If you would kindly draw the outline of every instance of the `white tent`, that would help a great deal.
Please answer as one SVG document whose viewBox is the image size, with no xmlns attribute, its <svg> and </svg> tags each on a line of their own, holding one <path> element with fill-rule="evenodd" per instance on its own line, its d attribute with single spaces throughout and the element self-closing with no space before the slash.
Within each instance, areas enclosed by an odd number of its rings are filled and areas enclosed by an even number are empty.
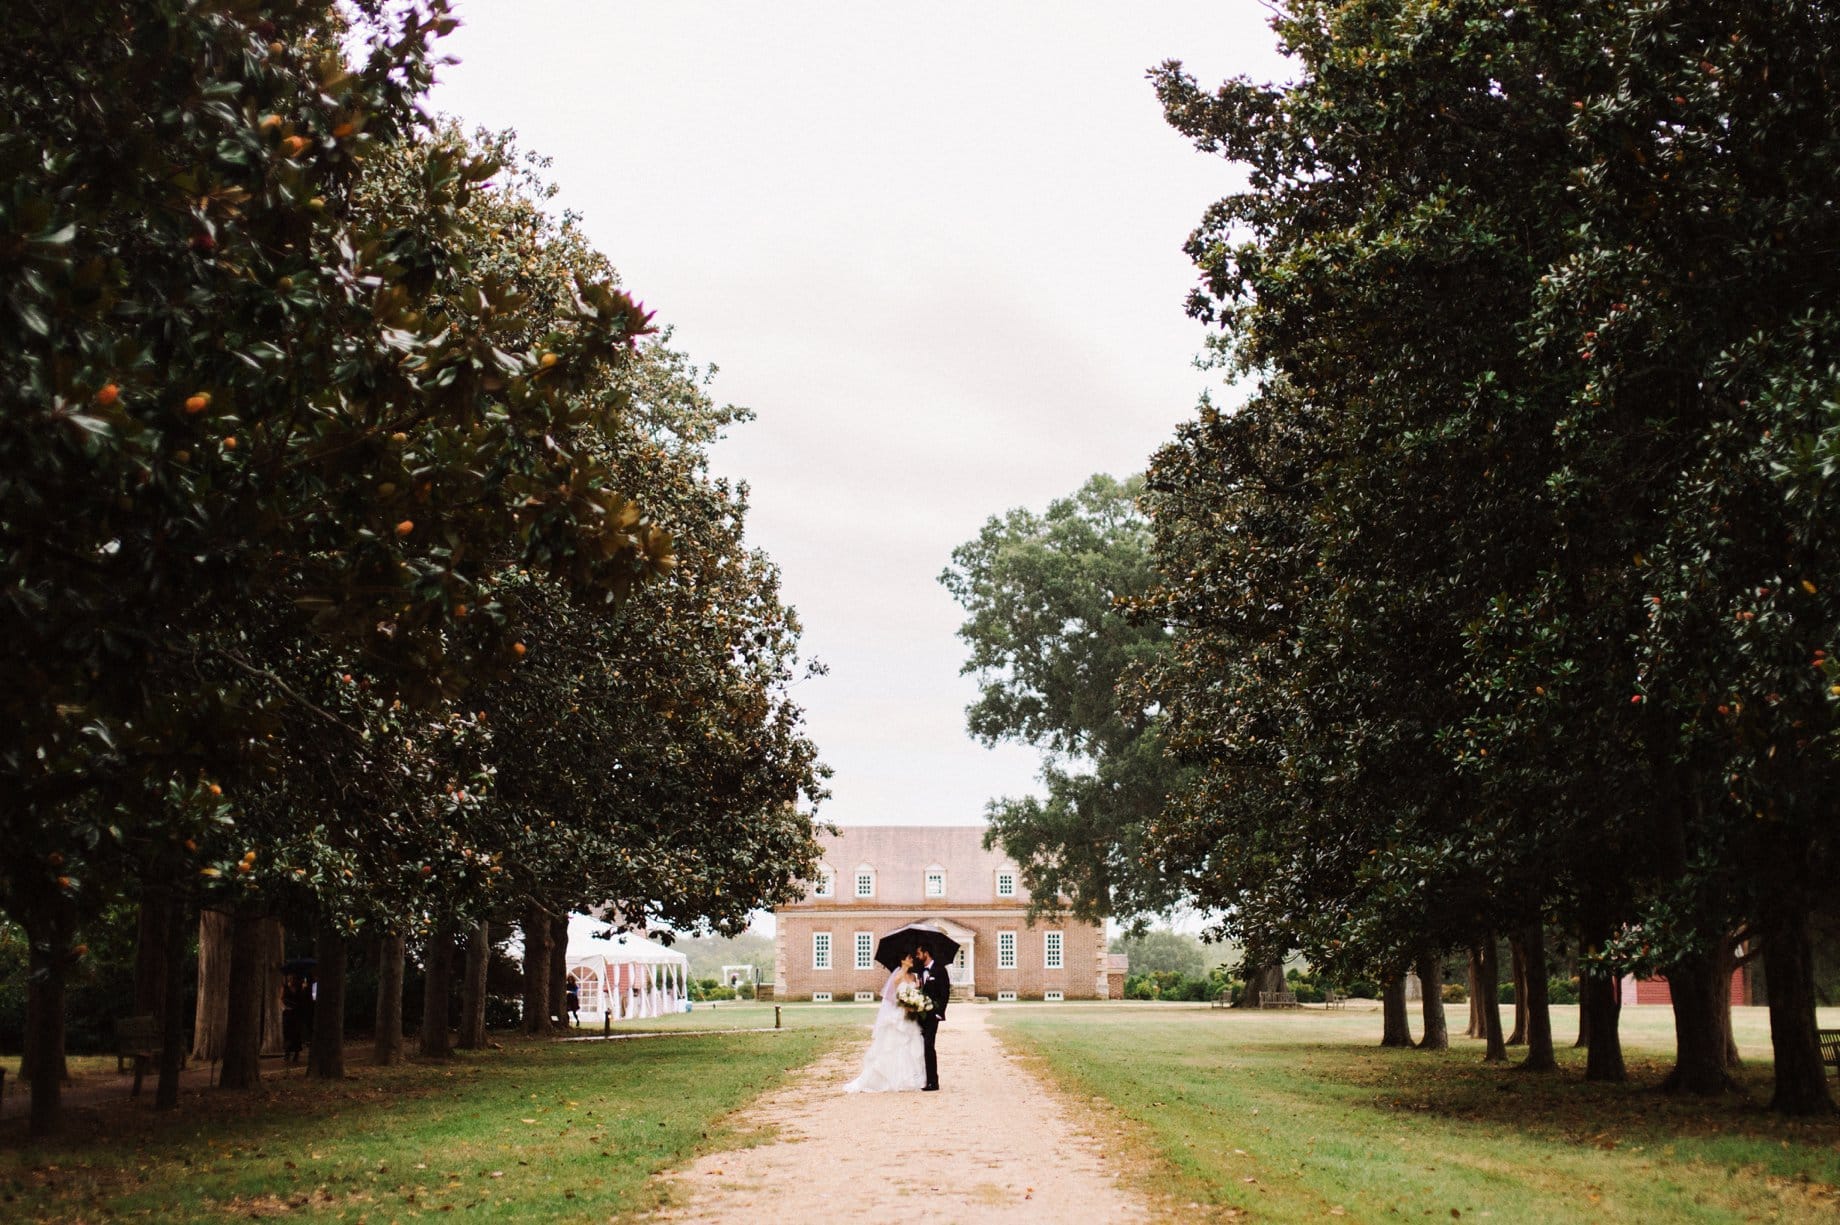
<svg viewBox="0 0 1840 1225">
<path fill-rule="evenodd" d="M 619 1020 L 661 1016 L 681 1011 L 688 994 L 688 958 L 682 953 L 631 932 L 600 937 L 610 926 L 592 917 L 570 914 L 568 921 L 568 939 L 565 960 L 568 974 L 577 984 L 580 1012 L 586 1018 Z"/>
</svg>

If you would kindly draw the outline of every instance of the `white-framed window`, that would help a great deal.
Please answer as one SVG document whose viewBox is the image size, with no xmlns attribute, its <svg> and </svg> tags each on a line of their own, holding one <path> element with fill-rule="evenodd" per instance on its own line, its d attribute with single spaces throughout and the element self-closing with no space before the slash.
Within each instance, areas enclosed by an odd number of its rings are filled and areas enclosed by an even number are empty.
<svg viewBox="0 0 1840 1225">
<path fill-rule="evenodd" d="M 998 961 L 997 968 L 1001 970 L 1013 970 L 1017 968 L 1017 934 L 1013 931 L 1000 931 L 997 935 Z"/>
<path fill-rule="evenodd" d="M 951 967 L 952 973 L 962 976 L 967 973 L 967 961 L 968 953 L 966 948 L 961 946 L 955 957 Z"/>
<path fill-rule="evenodd" d="M 945 873 L 942 867 L 931 867 L 926 870 L 924 880 L 924 893 L 927 898 L 943 898 L 945 894 Z"/>
<path fill-rule="evenodd" d="M 1064 993 L 1059 990 L 1049 990 L 1044 992 L 1043 998 L 1045 1002 L 1062 1002 L 1064 999 Z"/>
<path fill-rule="evenodd" d="M 833 1001 L 832 993 L 827 991 L 819 992 L 813 991 L 811 998 L 813 1002 L 821 1002 L 828 1003 Z"/>
<path fill-rule="evenodd" d="M 871 969 L 874 965 L 873 957 L 874 941 L 873 932 L 855 932 L 854 939 L 855 969 L 860 970 Z"/>
<path fill-rule="evenodd" d="M 1015 1002 L 1017 999 L 1017 992 L 1013 990 L 1000 990 L 997 994 L 997 1002 Z"/>
<path fill-rule="evenodd" d="M 1014 871 L 1005 870 L 997 872 L 996 883 L 996 893 L 999 898 L 1014 898 L 1016 894 L 1016 875 Z"/>
<path fill-rule="evenodd" d="M 854 896 L 858 898 L 872 898 L 875 894 L 875 874 L 873 870 L 867 867 L 859 867 L 854 876 Z"/>
<path fill-rule="evenodd" d="M 855 1003 L 868 1003 L 875 1002 L 877 998 L 875 992 L 871 991 L 855 991 L 853 998 Z"/>
<path fill-rule="evenodd" d="M 1044 967 L 1053 971 L 1064 968 L 1063 943 L 1063 933 L 1059 931 L 1046 931 L 1044 935 Z"/>
<path fill-rule="evenodd" d="M 819 898 L 830 898 L 835 896 L 835 883 L 834 874 L 828 869 L 821 869 L 813 883 L 813 896 Z"/>
<path fill-rule="evenodd" d="M 812 969 L 817 970 L 831 970 L 832 945 L 830 932 L 813 932 L 812 937 Z"/>
</svg>

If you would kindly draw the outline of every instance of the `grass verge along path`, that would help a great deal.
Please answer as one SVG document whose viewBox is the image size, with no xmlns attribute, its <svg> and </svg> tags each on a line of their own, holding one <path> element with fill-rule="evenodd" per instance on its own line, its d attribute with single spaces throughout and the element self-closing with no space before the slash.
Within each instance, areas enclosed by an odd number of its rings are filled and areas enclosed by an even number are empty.
<svg viewBox="0 0 1840 1225">
<path fill-rule="evenodd" d="M 723 1117 L 827 1051 L 844 1033 L 835 1026 L 804 1024 L 780 1032 L 674 1036 L 644 1043 L 508 1043 L 505 1050 L 467 1053 L 452 1063 L 359 1069 L 346 1081 L 328 1085 L 266 1066 L 264 1086 L 252 1095 L 207 1091 L 187 1095 L 177 1115 L 156 1115 L 143 1104 L 110 1106 L 75 1119 L 68 1138 L 26 1145 L 11 1126 L 0 1144 L 0 1218 L 9 1222 L 139 1219 L 167 1222 L 215 1222 L 273 1215 L 380 1223 L 454 1211 L 473 1221 L 595 1222 L 657 1206 L 651 1176 L 727 1139 Z"/>
<path fill-rule="evenodd" d="M 1166 1005 L 1000 1007 L 992 1012 L 998 1034 L 1066 1088 L 1107 1102 L 1122 1118 L 1120 1141 L 1142 1149 L 1155 1169 L 1153 1191 L 1181 1202 L 1276 1223 L 1342 1216 L 1355 1220 L 1490 1218 L 1498 1222 L 1624 1222 L 1833 1221 L 1840 1218 L 1840 1121 L 1784 1121 L 1766 1113 L 1769 1069 L 1747 1050 L 1747 1100 L 1700 1101 L 1669 1098 L 1652 1089 L 1671 1063 L 1671 1051 L 1631 1047 L 1629 1085 L 1605 1086 L 1582 1083 L 1582 1051 L 1560 1050 L 1561 1072 L 1543 1076 L 1481 1063 L 1481 1043 L 1454 1037 L 1451 1051 L 1380 1050 L 1378 1014 L 1252 1013 Z"/>
</svg>

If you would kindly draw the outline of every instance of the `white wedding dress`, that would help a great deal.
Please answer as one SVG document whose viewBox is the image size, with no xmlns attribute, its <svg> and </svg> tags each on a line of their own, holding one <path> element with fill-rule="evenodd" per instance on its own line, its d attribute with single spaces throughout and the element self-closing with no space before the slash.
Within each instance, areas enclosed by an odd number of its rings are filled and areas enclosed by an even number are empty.
<svg viewBox="0 0 1840 1225">
<path fill-rule="evenodd" d="M 925 1085 L 924 1049 L 920 1026 L 895 1002 L 900 971 L 891 974 L 883 990 L 870 1044 L 859 1076 L 844 1086 L 844 1092 L 920 1091 Z"/>
</svg>

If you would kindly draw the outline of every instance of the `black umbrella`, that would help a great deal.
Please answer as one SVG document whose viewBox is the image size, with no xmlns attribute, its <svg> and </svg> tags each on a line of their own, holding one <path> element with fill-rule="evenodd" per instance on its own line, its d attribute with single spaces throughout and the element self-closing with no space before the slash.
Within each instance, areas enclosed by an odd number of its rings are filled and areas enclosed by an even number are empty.
<svg viewBox="0 0 1840 1225">
<path fill-rule="evenodd" d="M 903 957 L 913 954 L 918 946 L 924 942 L 937 962 L 951 963 L 959 952 L 959 944 L 938 927 L 924 923 L 913 923 L 897 929 L 883 936 L 878 943 L 874 955 L 876 962 L 891 970 L 898 967 Z"/>
</svg>

